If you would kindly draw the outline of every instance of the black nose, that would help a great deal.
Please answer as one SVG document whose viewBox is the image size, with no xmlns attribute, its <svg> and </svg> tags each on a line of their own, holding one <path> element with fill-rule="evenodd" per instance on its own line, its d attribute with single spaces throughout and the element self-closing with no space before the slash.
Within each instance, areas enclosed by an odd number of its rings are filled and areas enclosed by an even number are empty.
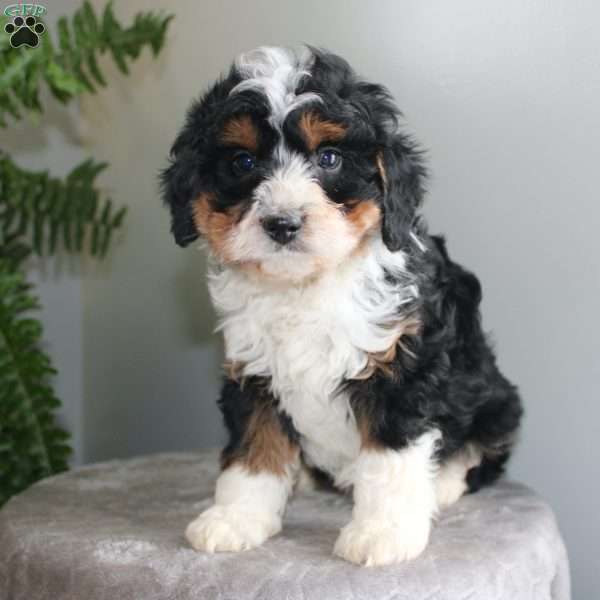
<svg viewBox="0 0 600 600">
<path fill-rule="evenodd" d="M 276 242 L 283 245 L 288 243 L 294 239 L 302 226 L 302 222 L 300 218 L 291 216 L 271 216 L 262 219 L 262 225 L 267 234 Z"/>
</svg>

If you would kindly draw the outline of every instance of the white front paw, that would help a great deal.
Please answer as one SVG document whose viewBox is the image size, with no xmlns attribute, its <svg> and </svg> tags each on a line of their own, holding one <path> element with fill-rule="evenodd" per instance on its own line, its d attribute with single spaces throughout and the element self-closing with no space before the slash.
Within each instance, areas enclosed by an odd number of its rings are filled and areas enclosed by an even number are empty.
<svg viewBox="0 0 600 600">
<path fill-rule="evenodd" d="M 269 537 L 281 531 L 281 519 L 276 515 L 246 512 L 242 508 L 231 505 L 214 505 L 189 524 L 185 533 L 186 537 L 194 549 L 209 552 L 236 552 L 253 548 L 260 545 Z"/>
<path fill-rule="evenodd" d="M 366 519 L 352 521 L 342 529 L 333 550 L 335 554 L 351 562 L 368 566 L 379 566 L 391 564 L 415 558 L 425 549 L 429 538 L 430 526 L 429 521 L 420 524 L 414 523 L 406 523 L 401 526 L 387 521 Z"/>
</svg>

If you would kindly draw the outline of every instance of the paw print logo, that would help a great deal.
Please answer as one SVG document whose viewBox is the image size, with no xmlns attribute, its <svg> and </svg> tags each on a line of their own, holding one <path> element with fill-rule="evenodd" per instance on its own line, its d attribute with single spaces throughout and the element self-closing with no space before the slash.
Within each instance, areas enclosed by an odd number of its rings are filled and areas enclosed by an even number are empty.
<svg viewBox="0 0 600 600">
<path fill-rule="evenodd" d="M 35 17 L 31 16 L 24 18 L 20 16 L 16 16 L 11 23 L 7 23 L 4 28 L 6 33 L 10 35 L 10 43 L 13 48 L 18 48 L 25 45 L 34 48 L 38 46 L 39 42 L 39 36 L 43 34 L 45 30 L 43 23 L 37 21 Z"/>
</svg>

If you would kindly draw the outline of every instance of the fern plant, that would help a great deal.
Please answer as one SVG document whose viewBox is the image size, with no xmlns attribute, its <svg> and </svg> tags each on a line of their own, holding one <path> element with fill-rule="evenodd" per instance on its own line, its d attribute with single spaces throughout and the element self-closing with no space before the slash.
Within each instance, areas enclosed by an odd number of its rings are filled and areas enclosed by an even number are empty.
<svg viewBox="0 0 600 600">
<path fill-rule="evenodd" d="M 90 159 L 76 166 L 65 179 L 54 178 L 47 172 L 35 172 L 20 168 L 0 146 L 0 506 L 10 497 L 42 478 L 67 469 L 70 452 L 69 435 L 55 423 L 55 411 L 61 404 L 52 387 L 52 378 L 55 374 L 50 358 L 41 348 L 42 327 L 35 314 L 39 304 L 27 279 L 27 258 L 32 254 L 51 255 L 60 250 L 73 253 L 86 251 L 101 258 L 108 250 L 112 234 L 120 227 L 125 216 L 125 208 L 117 208 L 95 185 L 96 176 L 108 165 Z M 85 92 L 92 92 L 107 83 L 98 63 L 98 56 L 109 52 L 122 73 L 128 73 L 128 64 L 137 58 L 144 47 L 150 47 L 155 57 L 162 48 L 171 16 L 148 13 L 138 14 L 129 27 L 123 27 L 116 18 L 110 2 L 99 17 L 87 0 L 70 19 L 63 17 L 58 21 L 58 43 L 54 42 L 49 33 L 44 33 L 37 48 L 11 48 L 8 35 L 3 35 L 6 18 L 0 17 L 0 127 L 6 127 L 11 119 L 18 120 L 31 113 L 43 113 L 39 91 L 44 84 L 60 102 L 65 103 Z"/>
</svg>

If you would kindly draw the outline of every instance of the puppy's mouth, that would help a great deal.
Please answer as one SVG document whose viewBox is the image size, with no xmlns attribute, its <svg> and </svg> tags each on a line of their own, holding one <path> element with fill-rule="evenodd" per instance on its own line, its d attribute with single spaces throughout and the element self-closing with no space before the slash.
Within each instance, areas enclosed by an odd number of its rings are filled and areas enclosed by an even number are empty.
<svg viewBox="0 0 600 600">
<path fill-rule="evenodd" d="M 301 254 L 305 253 L 309 250 L 304 242 L 300 239 L 296 239 L 284 245 L 279 244 L 275 243 L 271 243 L 270 246 L 271 251 L 276 255 L 281 256 L 287 256 L 297 254 Z"/>
</svg>

